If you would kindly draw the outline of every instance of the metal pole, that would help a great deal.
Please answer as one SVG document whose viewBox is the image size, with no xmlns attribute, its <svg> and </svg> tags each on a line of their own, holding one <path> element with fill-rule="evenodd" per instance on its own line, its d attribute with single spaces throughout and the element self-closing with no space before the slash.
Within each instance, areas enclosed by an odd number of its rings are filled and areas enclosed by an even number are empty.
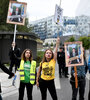
<svg viewBox="0 0 90 100">
<path fill-rule="evenodd" d="M 61 6 L 61 0 L 60 1 L 60 8 Z"/>
<path fill-rule="evenodd" d="M 60 28 L 61 28 L 59 24 L 57 24 L 58 29 L 58 33 L 57 35 L 59 38 L 59 32 Z M 60 5 L 59 5 L 61 8 L 61 0 L 60 1 Z"/>
<path fill-rule="evenodd" d="M 13 41 L 15 44 L 16 34 L 16 29 L 17 25 L 15 24 L 14 32 L 14 36 Z M 14 46 L 13 49 L 14 51 Z"/>
</svg>

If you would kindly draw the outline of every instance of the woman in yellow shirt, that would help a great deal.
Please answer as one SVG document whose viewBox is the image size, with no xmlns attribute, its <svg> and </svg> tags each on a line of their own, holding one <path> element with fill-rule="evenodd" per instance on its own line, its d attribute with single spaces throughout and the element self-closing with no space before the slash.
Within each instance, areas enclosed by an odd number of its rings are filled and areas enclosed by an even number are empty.
<svg viewBox="0 0 90 100">
<path fill-rule="evenodd" d="M 40 88 L 41 93 L 42 97 L 42 100 L 46 100 L 47 93 L 47 89 L 48 89 L 50 93 L 53 100 L 57 100 L 57 96 L 54 82 L 55 74 L 55 65 L 57 57 L 57 54 L 58 46 L 60 42 L 60 38 L 57 38 L 56 45 L 54 52 L 53 54 L 53 51 L 51 49 L 47 49 L 44 54 L 44 56 L 41 63 L 40 64 L 39 70 L 38 70 L 36 82 L 37 86 L 41 87 Z M 41 77 L 39 82 L 39 77 L 41 73 Z"/>
</svg>

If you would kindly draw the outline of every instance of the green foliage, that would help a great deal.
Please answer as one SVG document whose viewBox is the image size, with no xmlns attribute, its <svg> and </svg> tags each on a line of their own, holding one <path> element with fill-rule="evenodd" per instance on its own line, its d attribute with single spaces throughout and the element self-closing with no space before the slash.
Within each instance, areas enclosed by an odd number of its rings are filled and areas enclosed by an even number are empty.
<svg viewBox="0 0 90 100">
<path fill-rule="evenodd" d="M 0 0 L 0 25 L 5 25 L 6 23 L 7 14 L 8 10 L 9 0 Z"/>
<path fill-rule="evenodd" d="M 71 37 L 66 41 L 69 42 L 74 42 L 75 40 L 75 38 L 73 36 Z"/>
<path fill-rule="evenodd" d="M 8 10 L 9 2 L 9 0 L 0 0 L 0 31 L 13 31 L 14 25 L 8 24 L 6 23 Z M 15 0 L 15 1 L 16 1 L 17 0 Z"/>
<path fill-rule="evenodd" d="M 51 46 L 53 46 L 53 43 L 51 43 Z"/>
<path fill-rule="evenodd" d="M 46 43 L 45 46 L 48 46 L 50 44 Z"/>
<path fill-rule="evenodd" d="M 83 45 L 83 46 L 85 49 L 89 49 L 90 47 L 90 37 L 83 36 L 79 38 L 78 41 L 82 41 Z M 74 42 L 75 40 L 75 38 L 74 37 L 70 37 L 66 42 Z"/>
<path fill-rule="evenodd" d="M 37 67 L 38 67 L 43 58 L 44 52 L 45 51 L 37 51 L 37 59 L 36 57 Z"/>
<path fill-rule="evenodd" d="M 17 26 L 17 30 L 20 32 L 28 32 L 32 31 L 32 27 L 27 27 L 29 23 L 28 20 L 28 18 L 26 18 L 25 21 L 25 25 L 24 26 L 20 25 Z"/>
<path fill-rule="evenodd" d="M 80 41 L 82 41 L 83 45 L 83 46 L 85 49 L 89 49 L 90 47 L 90 37 L 82 36 L 84 37 L 80 37 L 79 40 Z"/>
</svg>

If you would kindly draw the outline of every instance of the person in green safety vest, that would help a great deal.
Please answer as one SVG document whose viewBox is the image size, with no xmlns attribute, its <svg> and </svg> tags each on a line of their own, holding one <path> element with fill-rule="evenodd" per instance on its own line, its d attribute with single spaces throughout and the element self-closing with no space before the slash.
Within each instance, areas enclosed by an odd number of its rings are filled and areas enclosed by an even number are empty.
<svg viewBox="0 0 90 100">
<path fill-rule="evenodd" d="M 22 54 L 21 56 L 20 69 L 19 67 L 20 75 L 20 80 L 19 95 L 19 100 L 23 100 L 25 87 L 26 87 L 27 91 L 27 94 L 28 100 L 32 100 L 32 94 L 33 86 L 35 82 L 35 78 L 36 68 L 36 61 L 32 60 L 32 51 L 29 49 L 25 49 Z"/>
</svg>

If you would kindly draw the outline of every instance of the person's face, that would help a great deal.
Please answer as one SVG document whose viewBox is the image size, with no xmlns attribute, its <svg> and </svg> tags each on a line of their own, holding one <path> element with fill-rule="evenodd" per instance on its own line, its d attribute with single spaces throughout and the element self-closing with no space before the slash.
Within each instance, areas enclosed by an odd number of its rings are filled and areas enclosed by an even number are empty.
<svg viewBox="0 0 90 100">
<path fill-rule="evenodd" d="M 13 47 L 15 47 L 15 43 L 13 41 L 12 46 Z"/>
<path fill-rule="evenodd" d="M 30 56 L 30 51 L 28 49 L 25 53 L 25 56 L 28 60 Z"/>
<path fill-rule="evenodd" d="M 18 8 L 16 8 L 17 13 L 18 12 Z"/>
<path fill-rule="evenodd" d="M 52 57 L 52 52 L 49 50 L 47 50 L 45 54 L 45 56 L 48 60 L 49 59 Z"/>
<path fill-rule="evenodd" d="M 62 50 L 64 49 L 59 49 L 60 52 L 64 51 Z"/>
<path fill-rule="evenodd" d="M 71 50 L 74 52 L 75 52 L 75 49 Z"/>
</svg>

